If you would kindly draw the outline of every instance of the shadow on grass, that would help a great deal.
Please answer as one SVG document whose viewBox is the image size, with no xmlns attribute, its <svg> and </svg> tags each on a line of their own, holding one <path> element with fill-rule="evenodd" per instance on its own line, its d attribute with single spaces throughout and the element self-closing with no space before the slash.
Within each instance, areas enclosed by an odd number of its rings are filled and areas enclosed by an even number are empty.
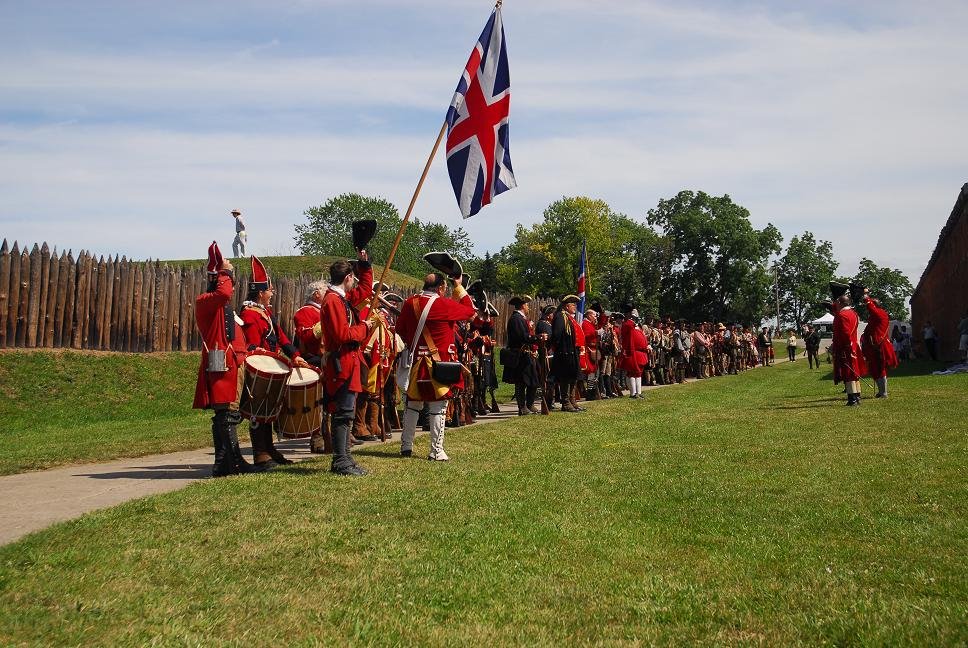
<svg viewBox="0 0 968 648">
<path fill-rule="evenodd" d="M 167 465 L 134 467 L 128 470 L 123 470 L 105 473 L 78 473 L 77 476 L 87 477 L 95 479 L 126 479 L 143 480 L 148 479 L 152 480 L 173 479 L 183 480 L 188 479 L 202 479 L 211 476 L 212 466 L 205 463 L 205 465 Z"/>
</svg>

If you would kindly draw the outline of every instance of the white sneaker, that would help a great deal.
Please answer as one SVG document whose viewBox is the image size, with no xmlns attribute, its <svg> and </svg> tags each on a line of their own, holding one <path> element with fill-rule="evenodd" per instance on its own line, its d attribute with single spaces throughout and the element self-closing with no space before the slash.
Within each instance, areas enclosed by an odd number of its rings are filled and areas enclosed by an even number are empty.
<svg viewBox="0 0 968 648">
<path fill-rule="evenodd" d="M 435 455 L 432 454 L 428 455 L 428 460 L 433 461 L 449 461 L 449 456 L 444 452 L 442 451 Z"/>
</svg>

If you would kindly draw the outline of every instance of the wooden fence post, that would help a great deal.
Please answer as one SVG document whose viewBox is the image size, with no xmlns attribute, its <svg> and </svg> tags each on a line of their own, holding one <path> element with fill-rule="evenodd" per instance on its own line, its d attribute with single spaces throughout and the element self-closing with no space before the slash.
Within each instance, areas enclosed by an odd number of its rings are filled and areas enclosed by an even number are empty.
<svg viewBox="0 0 968 648">
<path fill-rule="evenodd" d="M 27 252 L 26 247 L 21 251 L 20 264 L 20 276 L 18 302 L 18 312 L 16 342 L 16 346 L 21 347 L 25 346 L 27 334 L 28 308 L 28 299 L 30 283 L 31 264 L 30 257 Z"/>
<path fill-rule="evenodd" d="M 133 264 L 132 271 L 134 273 L 133 280 L 132 307 L 132 316 L 130 326 L 128 349 L 130 351 L 140 351 L 141 347 L 140 334 L 143 310 L 142 305 L 142 300 L 144 273 L 144 267 L 142 263 Z"/>
<path fill-rule="evenodd" d="M 61 336 L 62 338 L 61 343 L 63 347 L 68 347 L 72 346 L 74 331 L 74 321 L 76 310 L 77 288 L 77 263 L 73 256 L 72 250 L 69 250 L 67 260 L 67 277 L 66 294 L 64 302 L 65 306 Z"/>
<path fill-rule="evenodd" d="M 86 297 L 87 289 L 90 278 L 89 258 L 86 251 L 82 250 L 79 254 L 75 268 L 77 282 L 76 286 L 74 304 L 74 314 L 72 328 L 72 347 L 78 349 L 82 348 L 87 310 L 87 301 Z"/>
<path fill-rule="evenodd" d="M 37 292 L 38 302 L 38 315 L 36 337 L 36 346 L 43 347 L 46 328 L 47 306 L 47 299 L 49 291 L 49 280 L 50 248 L 45 241 L 40 250 L 40 281 Z"/>
<path fill-rule="evenodd" d="M 61 347 L 63 338 L 64 318 L 66 310 L 67 290 L 68 276 L 69 272 L 68 267 L 69 260 L 66 252 L 62 251 L 60 257 L 57 262 L 58 268 L 58 273 L 56 290 L 55 295 L 55 307 L 53 321 L 53 330 L 51 342 L 54 347 Z"/>
<path fill-rule="evenodd" d="M 8 296 L 8 313 L 6 327 L 6 341 L 7 345 L 12 347 L 16 346 L 16 338 L 17 322 L 19 315 L 20 270 L 20 251 L 16 240 L 10 252 L 10 271 L 9 282 L 7 286 Z"/>
<path fill-rule="evenodd" d="M 26 347 L 31 348 L 36 347 L 41 287 L 41 254 L 39 246 L 35 243 L 30 254 L 29 281 L 29 287 L 27 307 L 26 332 Z"/>
<path fill-rule="evenodd" d="M 4 239 L 0 251 L 0 348 L 4 348 L 6 345 L 10 287 L 10 259 L 11 257 L 6 238 Z"/>
<path fill-rule="evenodd" d="M 53 346 L 55 316 L 56 310 L 56 303 L 59 275 L 59 262 L 57 257 L 55 248 L 48 262 L 47 283 L 47 295 L 45 313 L 44 311 L 43 346 L 49 348 Z"/>
</svg>

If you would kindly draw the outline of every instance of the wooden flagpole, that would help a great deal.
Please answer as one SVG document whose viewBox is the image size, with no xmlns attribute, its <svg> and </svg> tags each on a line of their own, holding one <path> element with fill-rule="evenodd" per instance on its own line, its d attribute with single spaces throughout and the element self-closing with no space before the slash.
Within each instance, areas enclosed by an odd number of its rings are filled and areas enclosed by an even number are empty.
<svg viewBox="0 0 968 648">
<path fill-rule="evenodd" d="M 442 125 L 432 150 L 426 162 L 425 166 L 417 184 L 404 218 L 383 269 L 376 289 L 370 303 L 370 309 L 372 312 L 382 290 L 387 272 L 390 268 L 409 221 L 418 197 L 429 171 L 431 165 L 447 129 L 446 119 Z"/>
</svg>

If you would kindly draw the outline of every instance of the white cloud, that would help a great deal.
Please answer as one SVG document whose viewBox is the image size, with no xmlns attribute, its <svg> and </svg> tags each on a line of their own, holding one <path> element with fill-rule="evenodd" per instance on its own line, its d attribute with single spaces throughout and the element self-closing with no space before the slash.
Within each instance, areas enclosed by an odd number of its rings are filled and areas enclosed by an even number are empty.
<svg viewBox="0 0 968 648">
<path fill-rule="evenodd" d="M 684 187 L 729 194 L 749 208 L 757 225 L 772 221 L 789 237 L 808 229 L 833 243 L 847 270 L 861 255 L 902 268 L 916 281 L 962 183 L 968 88 L 959 82 L 968 47 L 957 31 L 968 15 L 964 5 L 939 3 L 931 10 L 899 4 L 866 3 L 852 7 L 874 21 L 859 27 L 838 19 L 837 7 L 810 6 L 813 16 L 758 6 L 725 8 L 640 2 L 551 0 L 505 7 L 513 80 L 511 152 L 519 185 L 473 219 L 460 222 L 441 161 L 436 164 L 415 215 L 467 228 L 483 249 L 495 250 L 511 238 L 515 222 L 534 222 L 547 204 L 563 195 L 590 194 L 635 217 Z M 251 46 L 212 45 L 117 55 L 98 51 L 59 51 L 47 43 L 0 57 L 0 101 L 8 109 L 58 122 L 42 128 L 12 120 L 0 129 L 0 226 L 6 236 L 148 256 L 200 256 L 198 241 L 230 234 L 227 209 L 238 205 L 247 211 L 257 251 L 283 250 L 303 209 L 345 190 L 385 196 L 402 208 L 407 203 L 463 60 L 440 48 L 421 61 L 375 46 L 369 55 L 294 55 L 284 34 L 257 31 Z M 290 2 L 289 10 L 310 15 L 352 2 Z M 437 2 L 408 3 L 416 11 L 440 9 Z M 321 115 L 311 127 L 289 115 Z M 400 114 L 411 123 L 400 131 Z"/>
</svg>

